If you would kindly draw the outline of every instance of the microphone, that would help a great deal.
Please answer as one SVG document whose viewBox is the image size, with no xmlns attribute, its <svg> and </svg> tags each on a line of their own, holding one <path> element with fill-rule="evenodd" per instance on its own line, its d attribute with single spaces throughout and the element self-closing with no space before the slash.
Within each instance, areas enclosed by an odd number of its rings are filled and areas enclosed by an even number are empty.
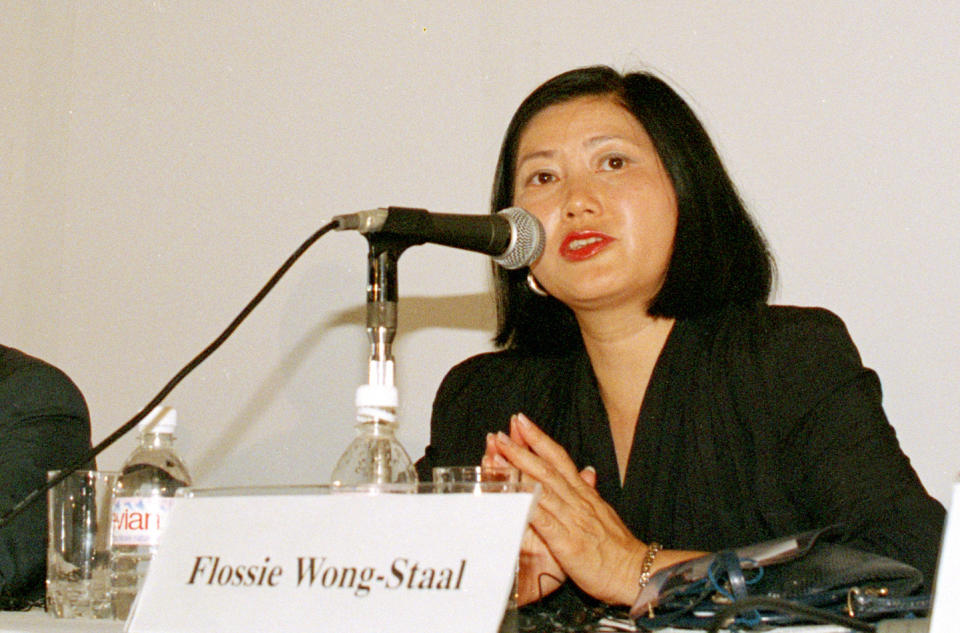
<svg viewBox="0 0 960 633">
<path fill-rule="evenodd" d="M 545 232 L 540 222 L 532 215 L 520 207 L 511 207 L 490 215 L 465 215 L 432 213 L 422 209 L 399 207 L 388 207 L 335 216 L 336 230 L 356 230 L 364 234 L 377 234 L 400 239 L 411 245 L 432 243 L 491 255 L 495 262 L 506 269 L 515 269 L 530 265 L 540 257 L 545 244 Z"/>
</svg>

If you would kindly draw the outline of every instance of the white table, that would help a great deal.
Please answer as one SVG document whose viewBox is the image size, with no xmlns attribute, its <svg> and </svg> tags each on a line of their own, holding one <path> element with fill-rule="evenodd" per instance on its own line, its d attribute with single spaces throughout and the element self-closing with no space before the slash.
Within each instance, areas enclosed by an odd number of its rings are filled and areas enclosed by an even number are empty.
<svg viewBox="0 0 960 633">
<path fill-rule="evenodd" d="M 40 608 L 24 612 L 0 612 L 0 633 L 122 633 L 124 622 L 115 620 L 73 619 L 59 619 L 49 615 Z M 818 625 L 812 626 L 797 626 L 778 629 L 781 633 L 842 633 L 849 630 L 842 627 Z M 660 633 L 695 633 L 687 630 L 664 629 Z"/>
<path fill-rule="evenodd" d="M 72 619 L 59 619 L 47 614 L 43 609 L 33 609 L 28 611 L 18 612 L 4 611 L 0 612 L 0 633 L 122 633 L 124 622 L 118 620 Z"/>
</svg>

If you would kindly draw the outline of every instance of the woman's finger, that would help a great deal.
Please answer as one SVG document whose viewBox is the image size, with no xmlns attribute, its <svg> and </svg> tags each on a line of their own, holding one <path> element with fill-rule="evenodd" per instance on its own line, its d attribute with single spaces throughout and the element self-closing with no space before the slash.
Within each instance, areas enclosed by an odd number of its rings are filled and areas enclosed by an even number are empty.
<svg viewBox="0 0 960 633">
<path fill-rule="evenodd" d="M 597 473 L 593 466 L 588 466 L 581 471 L 580 472 L 580 476 L 583 481 L 590 487 L 596 489 Z"/>
<path fill-rule="evenodd" d="M 504 433 L 498 433 L 494 438 L 498 450 L 510 463 L 543 485 L 545 496 L 554 493 L 560 498 L 573 500 L 583 497 L 599 497 L 593 489 L 584 481 L 573 462 L 562 448 L 556 453 L 547 443 L 558 446 L 542 432 L 534 440 L 537 444 L 524 449 Z M 539 453 L 539 449 L 546 446 L 548 455 L 544 456 Z M 596 500 L 584 498 L 582 502 L 593 503 Z"/>
<path fill-rule="evenodd" d="M 526 440 L 520 432 L 517 423 L 517 414 L 514 414 L 511 418 L 509 426 L 509 436 L 516 444 L 525 448 L 530 448 Z"/>
<path fill-rule="evenodd" d="M 543 431 L 523 413 L 518 413 L 511 418 L 511 440 L 515 431 L 520 436 L 527 447 L 550 464 L 571 483 L 579 483 L 580 479 L 577 467 L 564 448 L 552 439 L 548 434 Z"/>
<path fill-rule="evenodd" d="M 500 432 L 495 435 L 494 439 L 499 453 L 520 470 L 545 485 L 556 485 L 562 478 L 557 470 L 548 462 L 530 449 L 521 446 L 514 442 L 507 434 Z"/>
</svg>

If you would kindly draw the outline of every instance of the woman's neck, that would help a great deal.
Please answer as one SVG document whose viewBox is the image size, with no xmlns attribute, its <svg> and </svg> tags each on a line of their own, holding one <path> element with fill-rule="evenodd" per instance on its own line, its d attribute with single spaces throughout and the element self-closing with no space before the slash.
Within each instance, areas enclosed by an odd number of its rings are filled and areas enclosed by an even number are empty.
<svg viewBox="0 0 960 633">
<path fill-rule="evenodd" d="M 657 361 L 674 323 L 674 319 L 649 316 L 646 312 L 628 314 L 605 312 L 577 313 L 577 318 L 609 421 L 622 482 L 624 478 L 637 421 L 645 393 Z"/>
<path fill-rule="evenodd" d="M 574 310 L 575 315 L 588 353 L 594 366 L 611 364 L 620 367 L 638 355 L 645 356 L 653 352 L 654 356 L 658 356 L 663 343 L 673 324 L 674 319 L 652 316 L 647 313 L 645 307 L 627 305 L 613 309 L 589 310 Z"/>
</svg>

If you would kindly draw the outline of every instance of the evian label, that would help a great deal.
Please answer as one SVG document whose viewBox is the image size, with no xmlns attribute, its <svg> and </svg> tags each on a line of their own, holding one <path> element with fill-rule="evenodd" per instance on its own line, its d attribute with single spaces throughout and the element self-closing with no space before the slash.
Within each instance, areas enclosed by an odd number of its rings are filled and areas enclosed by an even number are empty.
<svg viewBox="0 0 960 633">
<path fill-rule="evenodd" d="M 146 497 L 119 497 L 114 500 L 112 514 L 112 545 L 119 545 L 152 546 L 157 544 L 159 537 L 166 522 L 167 515 L 174 501 L 172 497 L 150 496 Z"/>
</svg>

